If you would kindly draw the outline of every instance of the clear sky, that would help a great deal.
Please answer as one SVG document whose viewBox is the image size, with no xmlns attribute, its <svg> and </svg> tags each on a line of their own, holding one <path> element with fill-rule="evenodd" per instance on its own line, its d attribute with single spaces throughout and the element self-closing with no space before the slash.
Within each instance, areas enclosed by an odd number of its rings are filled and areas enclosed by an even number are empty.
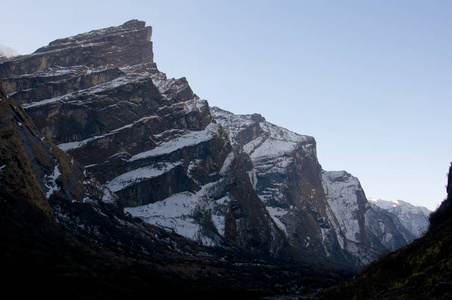
<svg viewBox="0 0 452 300">
<path fill-rule="evenodd" d="M 324 170 L 345 170 L 359 178 L 367 196 L 389 200 L 401 200 L 435 209 L 446 196 L 447 173 L 452 157 L 452 1 L 417 0 L 293 1 L 234 1 L 174 1 L 126 0 L 94 1 L 9 0 L 2 4 L 2 29 L 0 33 L 0 43 L 12 47 L 22 54 L 28 54 L 56 39 L 106 27 L 120 25 L 131 19 L 140 19 L 153 27 L 154 57 L 159 69 L 170 78 L 186 77 L 195 93 L 215 106 L 240 114 L 258 112 L 271 122 L 301 134 L 314 136 L 317 142 L 318 158 Z"/>
</svg>

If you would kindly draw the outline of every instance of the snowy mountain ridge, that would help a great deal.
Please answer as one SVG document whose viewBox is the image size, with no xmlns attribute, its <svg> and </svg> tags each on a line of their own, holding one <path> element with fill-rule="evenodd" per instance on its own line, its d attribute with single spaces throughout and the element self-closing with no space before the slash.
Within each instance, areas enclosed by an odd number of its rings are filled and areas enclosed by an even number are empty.
<svg viewBox="0 0 452 300">
<path fill-rule="evenodd" d="M 403 225 L 406 228 L 417 238 L 421 237 L 428 229 L 430 224 L 429 220 L 429 216 L 432 212 L 428 209 L 424 207 L 420 206 L 415 206 L 407 202 L 400 200 L 396 200 L 390 201 L 377 198 L 373 198 L 367 197 L 369 203 L 387 211 L 392 214 L 396 215 Z"/>
<path fill-rule="evenodd" d="M 379 198 L 367 197 L 367 200 L 383 209 L 389 209 L 399 207 L 403 208 L 405 210 L 409 210 L 422 211 L 427 217 L 431 212 L 428 208 L 421 206 L 417 206 L 405 201 L 401 200 L 384 200 Z"/>
</svg>

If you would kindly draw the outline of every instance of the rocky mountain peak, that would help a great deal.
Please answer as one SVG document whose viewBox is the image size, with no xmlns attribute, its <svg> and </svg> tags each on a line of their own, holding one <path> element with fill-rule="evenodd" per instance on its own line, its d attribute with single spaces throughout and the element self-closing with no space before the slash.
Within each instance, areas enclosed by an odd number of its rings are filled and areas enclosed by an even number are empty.
<svg viewBox="0 0 452 300">
<path fill-rule="evenodd" d="M 0 70 L 0 77 L 2 78 L 38 72 L 58 67 L 61 75 L 64 71 L 69 72 L 71 67 L 84 66 L 91 70 L 96 70 L 100 67 L 106 68 L 117 67 L 127 67 L 145 63 L 151 65 L 153 64 L 153 54 L 151 38 L 152 34 L 152 29 L 150 26 L 146 27 L 144 21 L 132 20 L 120 26 L 111 27 L 104 29 L 93 30 L 89 32 L 66 38 L 59 39 L 50 43 L 46 46 L 40 48 L 32 54 L 18 57 L 17 59 L 10 62 L 6 62 Z M 8 90 L 8 86 L 4 87 Z"/>
<path fill-rule="evenodd" d="M 121 25 L 97 30 L 93 30 L 89 32 L 76 35 L 71 37 L 59 39 L 52 42 L 48 45 L 38 49 L 35 53 L 39 53 L 53 51 L 60 51 L 66 48 L 82 46 L 80 47 L 91 47 L 95 45 L 103 45 L 109 43 L 118 46 L 124 43 L 129 42 L 135 45 L 135 44 L 143 42 L 150 42 L 152 34 L 152 26 L 145 27 L 145 22 L 136 20 L 132 20 Z"/>
<path fill-rule="evenodd" d="M 351 174 L 343 170 L 339 171 L 331 171 L 324 173 L 325 178 L 330 181 L 343 182 L 350 181 L 348 180 L 353 180 L 353 178 Z"/>
<path fill-rule="evenodd" d="M 249 117 L 249 118 L 254 121 L 259 122 L 264 122 L 266 121 L 264 117 L 261 114 L 255 113 L 247 116 Z"/>
<path fill-rule="evenodd" d="M 428 229 L 430 224 L 429 217 L 432 212 L 426 208 L 421 206 L 415 206 L 407 202 L 400 200 L 395 200 L 391 201 L 383 200 L 378 198 L 376 199 L 367 197 L 369 204 L 377 207 L 384 211 L 390 215 L 394 215 L 397 217 L 392 217 L 402 223 L 405 228 L 412 233 L 415 238 L 420 238 Z"/>
</svg>

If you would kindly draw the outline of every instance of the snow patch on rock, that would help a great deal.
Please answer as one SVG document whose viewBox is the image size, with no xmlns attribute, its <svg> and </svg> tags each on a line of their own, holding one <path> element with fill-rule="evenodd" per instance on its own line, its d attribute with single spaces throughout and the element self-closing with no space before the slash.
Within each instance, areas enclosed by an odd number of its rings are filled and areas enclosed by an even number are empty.
<svg viewBox="0 0 452 300">
<path fill-rule="evenodd" d="M 57 184 L 56 181 L 61 174 L 61 172 L 58 165 L 55 165 L 53 173 L 49 175 L 45 175 L 44 182 L 45 185 L 48 189 L 46 193 L 46 197 L 49 198 L 50 198 L 51 195 L 60 190 L 60 188 Z"/>
</svg>

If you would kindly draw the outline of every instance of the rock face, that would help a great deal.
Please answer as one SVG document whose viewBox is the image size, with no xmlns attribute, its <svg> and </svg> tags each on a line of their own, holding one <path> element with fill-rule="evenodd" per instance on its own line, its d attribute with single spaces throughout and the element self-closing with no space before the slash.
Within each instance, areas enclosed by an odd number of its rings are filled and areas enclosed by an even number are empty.
<svg viewBox="0 0 452 300">
<path fill-rule="evenodd" d="M 24 298 L 40 296 L 50 299 L 90 299 L 94 297 L 102 299 L 144 299 L 156 293 L 180 299 L 189 294 L 208 298 L 225 299 L 236 297 L 252 298 L 264 295 L 274 295 L 313 290 L 327 286 L 349 277 L 348 272 L 291 261 L 270 259 L 265 260 L 240 249 L 230 247 L 226 249 L 206 247 L 163 229 L 148 224 L 123 212 L 119 199 L 104 186 L 100 184 L 72 158 L 57 147 L 42 135 L 16 100 L 8 99 L 0 85 L 0 159 L 0 247 L 3 253 L 0 257 L 0 274 L 3 279 L 3 291 Z M 27 282 L 27 289 L 17 289 L 21 282 Z M 49 283 L 52 289 L 49 295 Z"/>
<path fill-rule="evenodd" d="M 312 137 L 300 135 L 265 121 L 264 117 L 257 115 L 245 115 L 239 116 L 215 107 L 211 109 L 212 114 L 228 133 L 232 144 L 243 160 L 254 188 L 275 222 L 284 232 L 292 246 L 297 249 L 304 249 L 335 261 L 345 262 L 352 265 L 364 265 L 374 260 L 383 253 L 395 250 L 412 241 L 413 237 L 395 216 L 390 216 L 368 203 L 364 192 L 357 178 L 344 171 L 323 171 L 316 157 L 316 143 Z"/>
<path fill-rule="evenodd" d="M 284 257 L 324 264 L 344 264 L 350 267 L 362 266 L 377 258 L 380 254 L 403 246 L 411 240 L 397 222 L 368 203 L 358 180 L 345 172 L 325 172 L 316 158 L 316 144 L 314 138 L 297 134 L 269 123 L 259 114 L 240 116 L 210 106 L 194 94 L 185 78 L 169 79 L 158 70 L 153 58 L 151 36 L 152 30 L 141 21 L 133 20 L 120 26 L 94 31 L 55 41 L 31 54 L 6 61 L 0 65 L 0 76 L 7 94 L 21 103 L 42 134 L 81 164 L 118 197 L 128 213 L 204 245 L 228 248 L 236 248 L 271 257 Z M 46 174 L 50 183 L 57 174 Z"/>
<path fill-rule="evenodd" d="M 2 189 L 9 193 L 15 193 L 24 198 L 49 215 L 53 215 L 48 200 L 55 198 L 63 198 L 70 201 L 83 202 L 89 199 L 113 203 L 117 201 L 117 197 L 109 190 L 102 186 L 77 163 L 41 134 L 32 121 L 24 111 L 19 103 L 13 99 L 7 100 L 0 82 L 1 99 L 0 104 L 0 125 L 0 135 L 2 142 L 0 148 L 0 182 Z"/>
<path fill-rule="evenodd" d="M 151 212 L 158 206 L 176 207 L 176 211 L 171 211 L 169 216 L 162 208 L 151 222 L 203 243 L 211 245 L 228 244 L 265 254 L 283 255 L 286 241 L 255 193 L 222 128 L 212 120 L 207 102 L 194 95 L 185 79 L 169 79 L 157 69 L 153 59 L 150 27 L 139 21 L 130 21 L 121 26 L 95 31 L 56 41 L 30 55 L 2 64 L 1 72 L 6 91 L 14 98 L 19 100 L 43 134 L 85 166 L 99 180 L 123 200 L 125 206 Z M 131 213 L 139 213 L 130 208 Z"/>
</svg>

